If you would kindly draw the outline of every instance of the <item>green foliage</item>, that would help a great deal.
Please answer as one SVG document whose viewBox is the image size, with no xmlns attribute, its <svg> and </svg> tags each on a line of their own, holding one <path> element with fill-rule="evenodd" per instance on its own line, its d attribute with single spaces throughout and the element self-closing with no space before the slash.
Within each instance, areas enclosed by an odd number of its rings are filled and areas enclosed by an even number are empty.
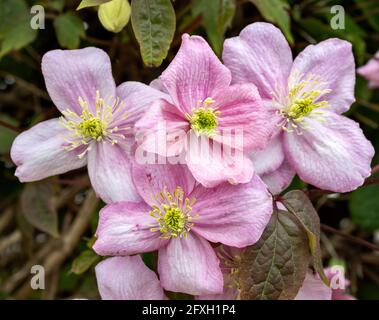
<svg viewBox="0 0 379 320">
<path fill-rule="evenodd" d="M 378 5 L 377 1 L 369 0 L 355 0 L 357 7 L 360 8 L 371 27 L 376 31 L 379 32 L 379 16 Z"/>
<path fill-rule="evenodd" d="M 292 33 L 291 34 L 290 21 L 289 10 L 290 8 L 288 4 L 285 0 L 250 0 L 257 8 L 260 12 L 263 17 L 268 21 L 278 25 L 286 37 L 289 43 L 292 44 L 294 43 L 294 39 Z"/>
<path fill-rule="evenodd" d="M 351 216 L 355 224 L 361 228 L 367 230 L 373 231 L 379 228 L 379 185 L 370 185 L 365 187 L 358 189 L 352 193 L 349 204 L 349 208 L 351 213 Z"/>
<path fill-rule="evenodd" d="M 79 275 L 85 273 L 89 268 L 95 264 L 100 261 L 101 258 L 92 250 L 84 250 L 86 251 L 82 251 L 80 255 L 73 261 L 71 271 L 76 274 Z"/>
<path fill-rule="evenodd" d="M 55 193 L 54 186 L 51 180 L 44 180 L 39 182 L 29 183 L 26 185 L 21 195 L 21 209 L 27 221 L 35 227 L 49 234 L 54 237 L 58 237 L 58 216 L 55 204 Z"/>
<path fill-rule="evenodd" d="M 133 0 L 131 4 L 132 12 L 131 20 L 134 32 L 140 47 L 142 58 L 146 66 L 159 66 L 166 57 L 175 32 L 175 28 L 176 22 L 175 13 L 170 0 Z"/>
<path fill-rule="evenodd" d="M 0 154 L 5 154 L 9 153 L 13 141 L 17 135 L 17 132 L 14 131 L 7 128 L 3 126 L 0 126 Z M 0 120 L 1 120 L 9 124 L 17 126 L 17 121 L 13 119 L 6 115 L 0 115 Z"/>
<path fill-rule="evenodd" d="M 31 18 L 28 6 L 24 0 L 0 0 L 0 58 L 10 51 L 19 49 L 31 43 L 37 37 L 37 31 L 31 28 L 30 23 Z"/>
<path fill-rule="evenodd" d="M 88 7 L 92 7 L 100 5 L 108 2 L 112 0 L 82 0 L 76 10 L 80 10 Z"/>
<path fill-rule="evenodd" d="M 221 55 L 222 47 L 224 40 L 224 36 L 227 29 L 230 26 L 235 13 L 236 6 L 235 4 L 235 0 L 194 0 L 192 7 L 192 15 L 195 17 L 202 15 L 203 19 L 203 24 L 206 30 L 207 35 L 212 46 L 215 52 L 219 55 Z"/>
<path fill-rule="evenodd" d="M 74 49 L 78 48 L 80 43 L 80 38 L 84 36 L 85 32 L 83 23 L 81 20 L 74 12 L 69 11 L 57 17 L 54 21 L 54 26 L 57 38 L 59 43 L 63 48 Z"/>
</svg>

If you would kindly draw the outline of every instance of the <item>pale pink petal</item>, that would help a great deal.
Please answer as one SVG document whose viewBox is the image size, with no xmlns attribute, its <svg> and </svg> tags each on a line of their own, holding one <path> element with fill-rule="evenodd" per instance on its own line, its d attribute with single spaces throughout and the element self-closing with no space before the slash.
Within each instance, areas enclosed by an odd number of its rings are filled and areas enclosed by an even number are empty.
<svg viewBox="0 0 379 320">
<path fill-rule="evenodd" d="M 355 77 L 355 63 L 351 43 L 338 39 L 328 39 L 316 45 L 309 45 L 298 55 L 294 61 L 291 73 L 292 75 L 301 74 L 305 78 L 309 75 L 320 76 L 322 82 L 326 82 L 325 87 L 333 91 L 320 97 L 320 99 L 328 101 L 331 109 L 337 113 L 342 113 L 348 110 L 355 99 L 354 95 Z"/>
<path fill-rule="evenodd" d="M 92 249 L 100 255 L 105 256 L 130 255 L 146 252 L 154 251 L 167 243 L 167 240 L 163 240 L 159 237 L 161 232 L 154 232 L 149 229 L 157 225 L 157 220 L 149 215 L 149 211 L 151 211 L 151 207 L 142 202 L 138 203 L 134 202 L 119 202 L 107 206 L 100 211 L 98 227 L 96 233 L 97 239 Z"/>
<path fill-rule="evenodd" d="M 193 231 L 210 241 L 217 243 L 218 242 L 231 246 L 241 248 L 256 243 L 261 236 L 271 216 L 273 208 L 272 198 L 264 184 L 258 176 L 254 176 L 252 180 L 248 183 L 234 186 L 228 183 L 224 183 L 214 188 L 205 188 L 201 186 L 196 187 L 191 196 L 195 198 L 196 202 L 193 208 L 193 213 L 200 215 L 194 221 Z"/>
<path fill-rule="evenodd" d="M 135 125 L 135 129 L 137 133 L 136 138 L 142 149 L 148 152 L 155 153 L 164 156 L 178 156 L 184 149 L 186 144 L 187 134 L 189 127 L 188 120 L 171 104 L 165 100 L 161 99 L 155 101 L 150 107 L 149 109 Z"/>
<path fill-rule="evenodd" d="M 100 295 L 103 300 L 165 300 L 166 298 L 156 274 L 147 267 L 143 262 L 140 256 L 128 256 L 124 257 L 115 257 L 109 258 L 99 263 L 95 268 L 97 283 Z"/>
<path fill-rule="evenodd" d="M 221 294 L 201 295 L 195 297 L 195 300 L 237 300 L 238 294 L 238 292 L 234 286 L 232 287 L 226 287 Z"/>
<path fill-rule="evenodd" d="M 307 274 L 302 286 L 299 291 L 294 300 L 332 300 L 332 290 L 324 284 L 320 278 L 316 274 L 315 276 L 310 270 Z"/>
<path fill-rule="evenodd" d="M 246 183 L 250 181 L 254 173 L 254 168 L 250 159 L 241 151 L 230 148 L 215 141 L 207 139 L 204 135 L 198 138 L 192 138 L 186 156 L 186 162 L 190 171 L 197 181 L 206 187 L 213 187 L 224 181 L 228 181 L 234 184 L 241 183 Z M 192 132 L 192 137 L 195 135 Z"/>
<path fill-rule="evenodd" d="M 175 104 L 182 112 L 191 114 L 192 108 L 196 108 L 197 104 L 199 100 L 204 100 L 209 97 L 213 97 L 213 95 L 217 90 L 221 90 L 229 85 L 231 81 L 230 71 L 222 64 L 204 39 L 198 36 L 190 36 L 186 33 L 182 37 L 182 44 L 174 59 L 160 77 L 162 83 L 169 93 Z"/>
<path fill-rule="evenodd" d="M 156 204 L 155 196 L 160 194 L 165 188 L 172 193 L 174 189 L 178 187 L 182 188 L 186 197 L 191 193 L 195 186 L 196 181 L 195 180 L 185 165 L 156 164 L 146 165 L 140 165 L 134 162 L 132 168 L 132 174 L 135 185 L 138 192 L 145 202 L 151 205 Z"/>
<path fill-rule="evenodd" d="M 263 98 L 271 99 L 271 94 L 275 91 L 276 87 L 285 87 L 292 63 L 292 55 L 291 50 L 285 38 L 279 29 L 271 24 L 258 22 L 251 24 L 241 31 L 239 36 L 225 40 L 223 55 L 223 60 L 226 66 L 231 70 L 233 83 L 252 83 L 257 86 L 262 97 Z"/>
<path fill-rule="evenodd" d="M 270 173 L 265 174 L 261 176 L 262 179 L 272 194 L 278 194 L 284 190 L 289 186 L 293 179 L 296 173 L 289 163 L 285 159 L 278 169 Z"/>
<path fill-rule="evenodd" d="M 11 150 L 11 157 L 13 162 L 18 166 L 15 174 L 21 182 L 29 182 L 43 179 L 47 177 L 64 173 L 68 171 L 82 167 L 86 165 L 87 161 L 86 157 L 81 159 L 77 156 L 81 151 L 68 151 L 64 149 L 69 145 L 65 142 L 64 137 L 71 134 L 66 128 L 61 125 L 59 119 L 51 119 L 38 124 L 17 136 L 13 143 Z"/>
<path fill-rule="evenodd" d="M 370 165 L 374 154 L 374 150 L 371 144 L 365 137 L 362 131 L 359 127 L 359 124 L 347 118 L 325 110 L 323 114 L 325 122 L 309 119 L 306 120 L 311 129 L 303 131 L 303 135 L 298 135 L 293 132 L 284 135 L 284 146 L 287 160 L 295 170 L 302 180 L 315 186 L 321 189 L 337 192 L 348 192 L 353 190 L 362 185 L 364 181 L 371 173 L 371 169 Z"/>
<path fill-rule="evenodd" d="M 214 96 L 215 104 L 211 106 L 220 111 L 218 130 L 223 134 L 230 132 L 230 130 L 236 130 L 241 133 L 243 150 L 248 151 L 263 149 L 267 144 L 276 126 L 274 126 L 270 118 L 270 111 L 263 107 L 262 102 L 257 89 L 253 84 L 236 84 L 224 89 Z"/>
<path fill-rule="evenodd" d="M 216 256 L 215 252 L 207 241 L 189 232 L 186 238 L 179 238 L 171 239 L 168 245 L 159 250 L 158 265 L 158 271 L 163 288 L 169 291 L 187 293 L 192 295 L 211 294 L 223 293 L 223 277 L 219 265 L 219 260 Z"/>
<path fill-rule="evenodd" d="M 105 143 L 100 142 L 98 143 L 93 143 L 88 154 L 88 171 L 91 183 L 98 196 L 101 197 L 104 202 L 109 203 L 119 201 L 132 201 L 139 200 L 140 198 L 136 191 L 131 178 L 130 166 L 131 166 L 129 157 L 125 151 L 117 144 L 113 145 L 107 142 Z"/>
<path fill-rule="evenodd" d="M 282 145 L 282 132 L 273 137 L 269 142 L 265 149 L 255 152 L 249 154 L 251 160 L 252 160 L 256 174 L 261 175 L 268 174 L 266 173 L 271 173 L 279 168 L 283 162 L 285 157 Z"/>
<path fill-rule="evenodd" d="M 79 95 L 84 100 L 88 102 L 91 109 L 95 111 L 96 90 L 100 92 L 101 97 L 107 100 L 112 96 L 113 100 L 116 96 L 116 86 L 112 74 L 111 63 L 109 57 L 103 50 L 97 48 L 89 47 L 84 49 L 72 50 L 53 50 L 46 53 L 42 59 L 42 70 L 48 92 L 56 107 L 61 111 L 68 109 L 72 110 L 81 115 L 82 109 L 78 102 Z"/>
<path fill-rule="evenodd" d="M 369 81 L 369 87 L 372 88 L 378 88 L 379 86 L 379 50 L 372 59 L 371 58 L 367 64 L 357 69 L 357 73 Z"/>
</svg>

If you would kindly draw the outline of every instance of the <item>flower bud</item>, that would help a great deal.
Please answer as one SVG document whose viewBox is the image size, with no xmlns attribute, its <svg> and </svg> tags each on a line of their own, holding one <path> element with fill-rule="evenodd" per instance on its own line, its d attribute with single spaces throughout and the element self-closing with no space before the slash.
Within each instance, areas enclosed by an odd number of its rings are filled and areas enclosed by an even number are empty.
<svg viewBox="0 0 379 320">
<path fill-rule="evenodd" d="M 121 31 L 126 25 L 129 21 L 131 12 L 131 8 L 127 0 L 113 0 L 103 4 L 99 6 L 98 15 L 99 19 L 101 23 L 105 29 L 111 32 L 117 33 Z"/>
</svg>

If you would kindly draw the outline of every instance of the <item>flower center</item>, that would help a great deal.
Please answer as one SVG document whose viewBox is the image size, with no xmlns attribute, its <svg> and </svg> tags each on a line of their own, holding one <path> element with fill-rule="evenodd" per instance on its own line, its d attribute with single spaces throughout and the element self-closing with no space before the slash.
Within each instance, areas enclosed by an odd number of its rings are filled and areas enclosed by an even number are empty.
<svg viewBox="0 0 379 320">
<path fill-rule="evenodd" d="M 149 214 L 158 221 L 158 227 L 153 227 L 149 230 L 153 232 L 160 231 L 161 235 L 161 238 L 165 239 L 186 237 L 186 233 L 189 232 L 193 225 L 193 220 L 198 216 L 191 216 L 192 207 L 195 202 L 195 199 L 190 200 L 187 198 L 184 199 L 184 192 L 180 187 L 176 187 L 172 193 L 168 192 L 166 188 L 159 194 L 155 198 L 159 204 L 152 206 L 152 210 Z"/>
<path fill-rule="evenodd" d="M 203 135 L 211 136 L 215 133 L 218 125 L 219 124 L 218 119 L 220 112 L 215 109 L 209 106 L 216 102 L 211 98 L 206 98 L 203 102 L 201 99 L 198 103 L 197 108 L 192 109 L 192 115 L 186 114 L 186 118 L 189 120 L 191 127 L 197 135 L 205 134 Z"/>
<path fill-rule="evenodd" d="M 302 80 L 302 75 L 296 73 L 288 80 L 288 89 L 284 92 L 282 90 L 273 94 L 273 100 L 274 104 L 278 110 L 277 114 L 281 115 L 283 119 L 278 125 L 287 132 L 291 132 L 296 131 L 297 134 L 302 134 L 302 130 L 311 129 L 304 120 L 307 118 L 313 118 L 319 121 L 324 121 L 322 108 L 328 107 L 328 101 L 320 99 L 322 96 L 331 92 L 331 90 L 326 87 L 326 83 L 321 80 L 320 76 L 316 76 L 311 74 Z M 316 112 L 315 109 L 321 109 Z"/>
<path fill-rule="evenodd" d="M 82 146 L 86 146 L 83 152 L 78 155 L 80 159 L 92 148 L 88 145 L 93 141 L 101 142 L 110 142 L 112 145 L 118 143 L 118 139 L 125 139 L 125 133 L 129 128 L 125 126 L 114 126 L 114 114 L 121 120 L 125 120 L 127 116 L 123 110 L 123 102 L 116 98 L 109 103 L 107 103 L 100 96 L 100 92 L 96 90 L 95 111 L 91 111 L 87 101 L 84 101 L 80 96 L 78 99 L 79 104 L 82 108 L 82 112 L 80 116 L 71 110 L 66 110 L 62 112 L 63 116 L 60 119 L 62 125 L 71 132 L 70 134 L 64 137 L 68 145 L 65 150 L 70 151 Z"/>
</svg>

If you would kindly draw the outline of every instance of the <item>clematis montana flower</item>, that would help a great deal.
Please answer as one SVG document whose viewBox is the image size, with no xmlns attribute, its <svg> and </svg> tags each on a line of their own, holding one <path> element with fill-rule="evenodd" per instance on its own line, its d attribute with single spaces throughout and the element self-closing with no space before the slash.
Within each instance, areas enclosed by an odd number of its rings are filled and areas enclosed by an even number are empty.
<svg viewBox="0 0 379 320">
<path fill-rule="evenodd" d="M 98 287 L 100 295 L 103 300 L 165 300 L 166 298 L 158 279 L 155 273 L 148 268 L 143 262 L 140 256 L 136 255 L 137 256 L 115 257 L 107 259 L 99 263 L 95 269 Z"/>
<path fill-rule="evenodd" d="M 42 69 L 49 95 L 63 116 L 42 122 L 21 134 L 15 139 L 11 151 L 12 160 L 17 165 L 16 176 L 23 182 L 36 181 L 50 176 L 59 174 L 88 165 L 88 170 L 92 185 L 99 196 L 106 202 L 122 200 L 131 200 L 139 198 L 131 183 L 129 161 L 131 146 L 134 141 L 133 127 L 135 122 L 145 110 L 151 101 L 162 96 L 159 91 L 137 82 L 127 82 L 116 88 L 112 75 L 110 59 L 104 51 L 96 48 L 87 48 L 78 50 L 54 50 L 45 54 L 42 60 Z"/>
<path fill-rule="evenodd" d="M 121 202 L 109 205 L 101 210 L 97 232 L 97 240 L 92 248 L 99 254 L 105 256 L 122 256 L 158 250 L 158 271 L 163 288 L 170 291 L 187 293 L 195 295 L 220 293 L 223 289 L 223 279 L 218 259 L 209 242 L 222 243 L 236 247 L 245 247 L 258 241 L 271 216 L 272 210 L 272 199 L 262 181 L 256 176 L 248 183 L 234 186 L 226 182 L 215 188 L 207 188 L 195 184 L 195 180 L 185 165 L 142 165 L 132 164 L 132 176 L 137 190 L 144 201 L 138 202 Z"/>
<path fill-rule="evenodd" d="M 365 178 L 370 175 L 370 163 L 374 154 L 374 150 L 370 142 L 366 139 L 357 123 L 341 115 L 354 101 L 355 69 L 354 59 L 350 43 L 337 39 L 330 39 L 315 45 L 309 45 L 293 61 L 291 50 L 280 30 L 268 23 L 254 23 L 245 28 L 238 37 L 227 39 L 224 45 L 223 58 L 225 65 L 231 70 L 234 84 L 252 83 L 257 86 L 266 108 L 270 113 L 269 119 L 273 122 L 276 128 L 271 141 L 266 149 L 252 154 L 253 161 L 256 166 L 256 172 L 262 176 L 265 181 L 269 180 L 271 184 L 276 180 L 278 186 L 286 186 L 296 172 L 302 180 L 320 188 L 337 192 L 348 192 L 363 184 Z"/>
<path fill-rule="evenodd" d="M 379 50 L 372 59 L 365 65 L 357 69 L 358 74 L 359 74 L 369 81 L 369 87 L 372 88 L 379 88 Z"/>
<path fill-rule="evenodd" d="M 186 34 L 182 38 L 181 48 L 172 62 L 159 78 L 152 85 L 160 89 L 167 94 L 166 98 L 155 101 L 151 106 L 149 110 L 136 124 L 138 134 L 146 140 L 141 146 L 147 151 L 169 157 L 183 156 L 187 165 L 198 182 L 207 187 L 212 187 L 224 181 L 230 181 L 236 183 L 245 183 L 251 180 L 254 172 L 252 163 L 243 152 L 259 150 L 265 147 L 270 137 L 272 131 L 268 112 L 262 106 L 261 99 L 254 84 L 230 85 L 231 79 L 230 71 L 221 63 L 203 38 Z M 165 124 L 164 149 L 158 139 L 163 122 Z M 233 157 L 235 153 L 239 155 Z"/>
</svg>

